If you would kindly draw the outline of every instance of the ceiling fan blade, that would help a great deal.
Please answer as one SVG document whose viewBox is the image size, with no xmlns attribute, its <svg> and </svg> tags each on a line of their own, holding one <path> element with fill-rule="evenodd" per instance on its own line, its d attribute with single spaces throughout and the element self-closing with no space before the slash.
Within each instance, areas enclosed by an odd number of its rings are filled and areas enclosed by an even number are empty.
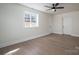
<svg viewBox="0 0 79 59">
<path fill-rule="evenodd" d="M 52 4 L 53 8 L 55 5 L 56 4 Z"/>
<path fill-rule="evenodd" d="M 55 9 L 64 9 L 64 7 L 55 7 Z"/>
<path fill-rule="evenodd" d="M 51 8 L 50 6 L 46 6 L 44 7 Z"/>
<path fill-rule="evenodd" d="M 55 6 L 58 6 L 59 4 L 60 3 L 56 3 Z"/>
</svg>

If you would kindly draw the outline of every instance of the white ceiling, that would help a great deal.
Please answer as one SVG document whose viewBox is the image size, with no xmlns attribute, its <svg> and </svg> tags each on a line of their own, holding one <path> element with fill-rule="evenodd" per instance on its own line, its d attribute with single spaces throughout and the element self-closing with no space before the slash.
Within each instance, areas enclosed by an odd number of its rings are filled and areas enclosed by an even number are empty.
<svg viewBox="0 0 79 59">
<path fill-rule="evenodd" d="M 48 8 L 45 7 L 45 5 L 50 6 L 52 6 L 52 3 L 19 3 L 21 4 L 31 8 L 39 10 L 47 13 L 56 14 L 69 12 L 79 10 L 79 3 L 61 3 L 58 5 L 64 7 L 64 9 L 57 9 L 56 12 L 54 12 L 51 10 L 47 11 Z"/>
</svg>

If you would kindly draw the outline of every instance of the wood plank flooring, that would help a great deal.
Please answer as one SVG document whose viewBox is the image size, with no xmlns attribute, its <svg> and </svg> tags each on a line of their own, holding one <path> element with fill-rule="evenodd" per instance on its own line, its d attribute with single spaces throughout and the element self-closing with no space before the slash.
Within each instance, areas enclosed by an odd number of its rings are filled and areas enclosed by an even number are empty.
<svg viewBox="0 0 79 59">
<path fill-rule="evenodd" d="M 79 53 L 79 37 L 74 37 L 66 35 L 52 34 L 45 36 L 31 40 L 24 42 L 13 45 L 6 47 L 0 49 L 0 54 L 3 55 L 78 55 Z"/>
</svg>

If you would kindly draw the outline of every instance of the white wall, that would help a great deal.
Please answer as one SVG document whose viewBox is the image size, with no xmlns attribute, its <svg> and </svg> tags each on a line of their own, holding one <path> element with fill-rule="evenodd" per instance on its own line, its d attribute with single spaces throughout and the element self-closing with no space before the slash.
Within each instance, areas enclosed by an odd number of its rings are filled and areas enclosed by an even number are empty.
<svg viewBox="0 0 79 59">
<path fill-rule="evenodd" d="M 72 12 L 64 14 L 63 13 L 64 20 L 67 20 L 66 24 L 67 22 L 68 26 L 64 26 L 67 27 L 68 31 L 69 29 L 68 33 L 69 32 L 68 34 L 75 36 L 78 36 L 79 38 L 79 11 L 74 11 L 76 12 Z M 67 33 L 67 32 L 66 31 L 66 33 Z"/>
<path fill-rule="evenodd" d="M 30 8 L 17 4 L 0 4 L 0 48 L 3 47 L 17 43 L 25 41 L 38 37 L 49 34 L 50 33 L 49 26 L 49 21 L 50 15 L 36 10 Z M 35 28 L 24 28 L 24 13 L 25 11 L 29 11 L 32 12 L 40 14 L 39 15 L 39 27 Z"/>
<path fill-rule="evenodd" d="M 73 12 L 65 13 L 52 16 L 52 20 L 51 18 L 52 22 L 52 33 L 63 34 L 64 31 L 64 34 L 73 35 L 74 36 L 78 36 L 79 38 L 79 11 L 75 11 Z M 63 26 L 64 26 L 64 27 L 63 28 Z M 64 30 L 63 31 L 63 29 L 64 29 Z"/>
</svg>

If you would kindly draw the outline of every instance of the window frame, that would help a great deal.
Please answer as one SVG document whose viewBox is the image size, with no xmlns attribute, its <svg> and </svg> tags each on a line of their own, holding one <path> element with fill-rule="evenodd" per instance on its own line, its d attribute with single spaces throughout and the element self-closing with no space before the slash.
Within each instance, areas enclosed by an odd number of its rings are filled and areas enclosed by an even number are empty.
<svg viewBox="0 0 79 59">
<path fill-rule="evenodd" d="M 39 14 L 31 12 L 24 12 L 24 27 L 26 28 L 30 28 L 39 27 L 39 23 L 38 18 L 39 18 Z M 28 26 L 26 25 L 26 21 L 25 17 L 26 19 L 25 15 L 28 14 L 30 15 L 30 23 L 29 21 L 30 25 Z M 35 19 L 35 25 L 33 26 L 32 22 L 33 24 L 32 19 L 32 17 L 33 15 L 37 17 L 35 17 L 36 21 Z"/>
</svg>

